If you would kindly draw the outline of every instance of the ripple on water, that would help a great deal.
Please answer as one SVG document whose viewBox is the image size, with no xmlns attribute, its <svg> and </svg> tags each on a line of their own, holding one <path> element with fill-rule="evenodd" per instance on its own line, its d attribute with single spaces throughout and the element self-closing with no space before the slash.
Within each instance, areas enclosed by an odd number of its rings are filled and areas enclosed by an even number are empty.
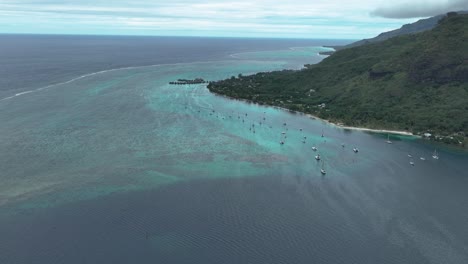
<svg viewBox="0 0 468 264">
<path fill-rule="evenodd" d="M 388 146 L 381 137 L 365 133 L 346 131 L 325 123 L 281 110 L 228 99 L 210 94 L 204 86 L 168 86 L 169 79 L 204 77 L 211 80 L 244 73 L 282 68 L 282 62 L 233 61 L 121 70 L 92 75 L 39 92 L 26 94 L 0 103 L 0 123 L 2 134 L 0 138 L 2 183 L 0 187 L 2 210 L 17 213 L 0 217 L 0 242 L 2 263 L 30 263 L 37 260 L 46 263 L 127 263 L 137 258 L 143 263 L 159 260 L 166 263 L 422 263 L 439 262 L 464 263 L 467 257 L 466 204 L 467 179 L 460 173 L 467 170 L 466 155 L 441 151 L 442 160 L 421 162 L 412 168 L 408 166 L 407 153 L 430 153 L 429 147 L 403 138 Z M 320 176 L 320 165 L 313 158 L 312 146 L 317 146 L 327 168 L 327 176 Z M 286 143 L 281 147 L 279 140 L 284 130 L 287 136 Z M 351 146 L 358 146 L 361 151 L 353 154 Z M 248 128 L 255 124 L 255 134 Z"/>
</svg>

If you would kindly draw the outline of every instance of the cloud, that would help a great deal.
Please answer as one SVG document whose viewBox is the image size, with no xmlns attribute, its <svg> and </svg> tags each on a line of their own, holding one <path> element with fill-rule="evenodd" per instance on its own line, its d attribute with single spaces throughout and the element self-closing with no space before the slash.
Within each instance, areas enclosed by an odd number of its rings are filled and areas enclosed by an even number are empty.
<svg viewBox="0 0 468 264">
<path fill-rule="evenodd" d="M 0 33 L 41 33 L 120 34 L 169 35 L 234 36 L 294 37 L 325 38 L 358 38 L 374 36 L 383 31 L 397 28 L 411 21 L 405 20 L 393 20 L 377 17 L 370 17 L 368 13 L 387 0 L 349 0 L 345 2 L 337 0 L 288 0 L 286 4 L 284 0 L 160 0 L 156 1 L 132 0 L 0 0 Z"/>
<path fill-rule="evenodd" d="M 388 5 L 379 7 L 372 12 L 371 11 L 371 15 L 386 18 L 398 19 L 407 18 L 413 18 L 428 17 L 443 14 L 451 11 L 455 11 L 468 10 L 468 0 L 448 0 L 436 1 L 432 0 L 428 1 L 420 0 L 415 0 L 402 3 L 398 3 L 395 5 Z"/>
</svg>

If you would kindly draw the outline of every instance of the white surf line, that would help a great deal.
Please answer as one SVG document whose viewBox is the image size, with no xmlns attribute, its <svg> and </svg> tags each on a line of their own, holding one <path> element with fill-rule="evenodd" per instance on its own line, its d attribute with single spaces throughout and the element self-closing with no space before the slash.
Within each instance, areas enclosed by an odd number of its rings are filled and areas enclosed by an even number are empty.
<svg viewBox="0 0 468 264">
<path fill-rule="evenodd" d="M 324 47 L 322 46 L 318 45 L 320 46 L 299 46 L 291 47 L 288 49 L 295 51 L 299 50 L 300 49 L 309 48 L 313 48 Z"/>
<path fill-rule="evenodd" d="M 278 51 L 283 51 L 281 50 L 267 50 L 263 51 L 254 51 L 242 52 L 230 54 L 229 57 L 231 57 L 237 59 L 243 59 L 238 57 L 240 56 L 238 55 L 249 54 L 261 52 L 265 52 Z M 248 60 L 250 59 L 245 59 Z"/>
<path fill-rule="evenodd" d="M 209 61 L 189 62 L 185 62 L 165 64 L 158 64 L 138 66 L 133 66 L 104 70 L 83 75 L 64 82 L 52 84 L 33 90 L 26 91 L 18 93 L 17 94 L 0 99 L 0 102 L 8 100 L 26 94 L 33 93 L 51 88 L 53 87 L 71 83 L 78 80 L 86 78 L 91 76 L 115 71 L 133 69 L 155 67 L 169 66 L 182 65 L 189 65 L 201 63 L 225 62 L 228 62 L 228 60 L 220 60 L 218 61 Z M 239 55 L 251 53 L 262 52 L 277 51 L 281 50 L 267 50 L 265 51 L 255 51 L 243 52 L 231 54 L 228 56 L 237 59 L 241 59 L 235 56 Z M 323 47 L 321 46 L 305 46 L 303 47 L 290 47 L 289 49 L 299 48 L 316 47 Z M 245 61 L 257 61 L 259 60 L 245 59 Z"/>
<path fill-rule="evenodd" d="M 321 54 L 319 53 L 324 51 L 321 51 L 317 53 L 317 56 L 326 57 L 331 56 L 329 55 Z M 333 49 L 330 51 L 336 52 L 336 49 L 329 47 L 321 46 L 322 48 L 331 49 Z M 326 50 L 325 52 L 327 52 Z"/>
<path fill-rule="evenodd" d="M 243 59 L 238 57 L 240 56 L 238 55 L 247 54 L 248 54 L 260 52 L 265 52 L 280 51 L 284 51 L 288 50 L 292 51 L 296 51 L 302 48 L 308 48 L 321 47 L 325 47 L 323 46 L 299 46 L 297 47 L 290 47 L 282 49 L 265 50 L 259 51 L 250 51 L 235 53 L 229 55 L 229 57 L 231 57 L 237 59 Z M 319 55 L 318 52 L 317 55 Z"/>
<path fill-rule="evenodd" d="M 28 90 L 30 91 L 26 91 L 18 93 L 12 96 L 11 96 L 1 99 L 0 100 L 1 101 L 13 98 L 21 95 L 31 93 L 35 91 L 33 90 Z"/>
<path fill-rule="evenodd" d="M 154 67 L 173 66 L 180 65 L 184 65 L 203 64 L 217 62 L 221 62 L 222 60 L 218 61 L 208 61 L 190 62 L 186 62 L 166 64 L 158 64 L 139 66 L 134 66 L 118 68 L 105 70 L 100 71 L 87 74 L 80 76 L 64 82 L 58 83 L 53 84 L 32 90 L 21 92 L 11 96 L 0 99 L 0 102 L 3 101 L 15 98 L 22 95 L 36 92 L 48 89 L 53 87 L 71 83 L 78 80 L 86 78 L 92 76 L 109 72 L 117 71 L 122 70 L 134 69 Z"/>
<path fill-rule="evenodd" d="M 289 48 L 279 49 L 266 50 L 258 51 L 248 51 L 236 53 L 234 53 L 227 56 L 234 58 L 239 59 L 242 59 L 237 56 L 244 54 L 248 54 L 262 52 L 282 51 L 287 50 L 292 50 L 297 47 L 287 47 Z M 247 60 L 249 60 L 248 58 Z"/>
<path fill-rule="evenodd" d="M 123 68 L 119 68 L 107 70 L 100 71 L 87 74 L 80 76 L 64 82 L 58 83 L 53 84 L 32 90 L 19 93 L 16 94 L 12 96 L 7 97 L 0 99 L 0 102 L 6 100 L 14 98 L 25 94 L 32 93 L 47 89 L 56 86 L 67 84 L 84 78 L 95 75 L 113 71 L 122 70 L 126 69 L 137 68 L 138 67 L 127 67 Z M 142 66 L 140 67 L 144 67 L 146 66 Z"/>
</svg>

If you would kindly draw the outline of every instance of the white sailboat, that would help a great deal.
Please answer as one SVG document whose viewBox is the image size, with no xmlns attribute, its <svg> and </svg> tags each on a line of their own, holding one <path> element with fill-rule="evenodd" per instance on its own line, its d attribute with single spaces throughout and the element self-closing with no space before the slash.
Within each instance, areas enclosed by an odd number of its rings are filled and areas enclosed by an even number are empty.
<svg viewBox="0 0 468 264">
<path fill-rule="evenodd" d="M 326 173 L 324 166 L 324 162 L 322 159 L 322 163 L 321 174 L 323 175 L 327 174 Z"/>
<path fill-rule="evenodd" d="M 432 156 L 434 159 L 439 159 L 439 157 L 436 149 L 435 149 Z"/>
<path fill-rule="evenodd" d="M 285 132 L 282 132 L 280 138 L 280 145 L 284 145 L 285 143 L 285 139 L 286 137 Z"/>
<path fill-rule="evenodd" d="M 357 153 L 359 152 L 358 148 L 354 147 L 353 150 L 356 154 Z"/>
<path fill-rule="evenodd" d="M 313 151 L 317 151 L 317 149 L 314 145 L 312 148 Z"/>
<path fill-rule="evenodd" d="M 315 157 L 316 160 L 319 161 L 321 159 L 319 154 L 318 153 Z"/>
<path fill-rule="evenodd" d="M 390 141 L 389 134 L 388 135 L 386 143 L 388 144 L 392 144 L 392 141 Z"/>
</svg>

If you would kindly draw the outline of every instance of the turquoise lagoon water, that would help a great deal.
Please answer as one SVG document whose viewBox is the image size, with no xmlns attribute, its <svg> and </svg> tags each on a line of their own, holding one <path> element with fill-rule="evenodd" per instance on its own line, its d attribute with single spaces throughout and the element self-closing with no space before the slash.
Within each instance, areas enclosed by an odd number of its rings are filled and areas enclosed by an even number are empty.
<svg viewBox="0 0 468 264">
<path fill-rule="evenodd" d="M 219 61 L 171 64 L 130 68 L 103 72 L 0 101 L 0 153 L 2 180 L 0 187 L 0 263 L 412 263 L 468 263 L 468 158 L 466 154 L 440 149 L 440 160 L 431 159 L 433 146 L 422 140 L 409 137 L 393 137 L 394 145 L 385 144 L 386 136 L 342 129 L 304 115 L 226 98 L 212 94 L 202 85 L 170 86 L 168 81 L 201 77 L 209 81 L 242 74 L 291 68 L 300 69 L 303 64 L 321 61 L 317 47 L 241 53 Z M 321 164 L 313 158 L 318 152 L 322 156 L 327 175 L 320 175 Z M 360 149 L 359 154 L 352 151 L 354 145 Z"/>
</svg>

